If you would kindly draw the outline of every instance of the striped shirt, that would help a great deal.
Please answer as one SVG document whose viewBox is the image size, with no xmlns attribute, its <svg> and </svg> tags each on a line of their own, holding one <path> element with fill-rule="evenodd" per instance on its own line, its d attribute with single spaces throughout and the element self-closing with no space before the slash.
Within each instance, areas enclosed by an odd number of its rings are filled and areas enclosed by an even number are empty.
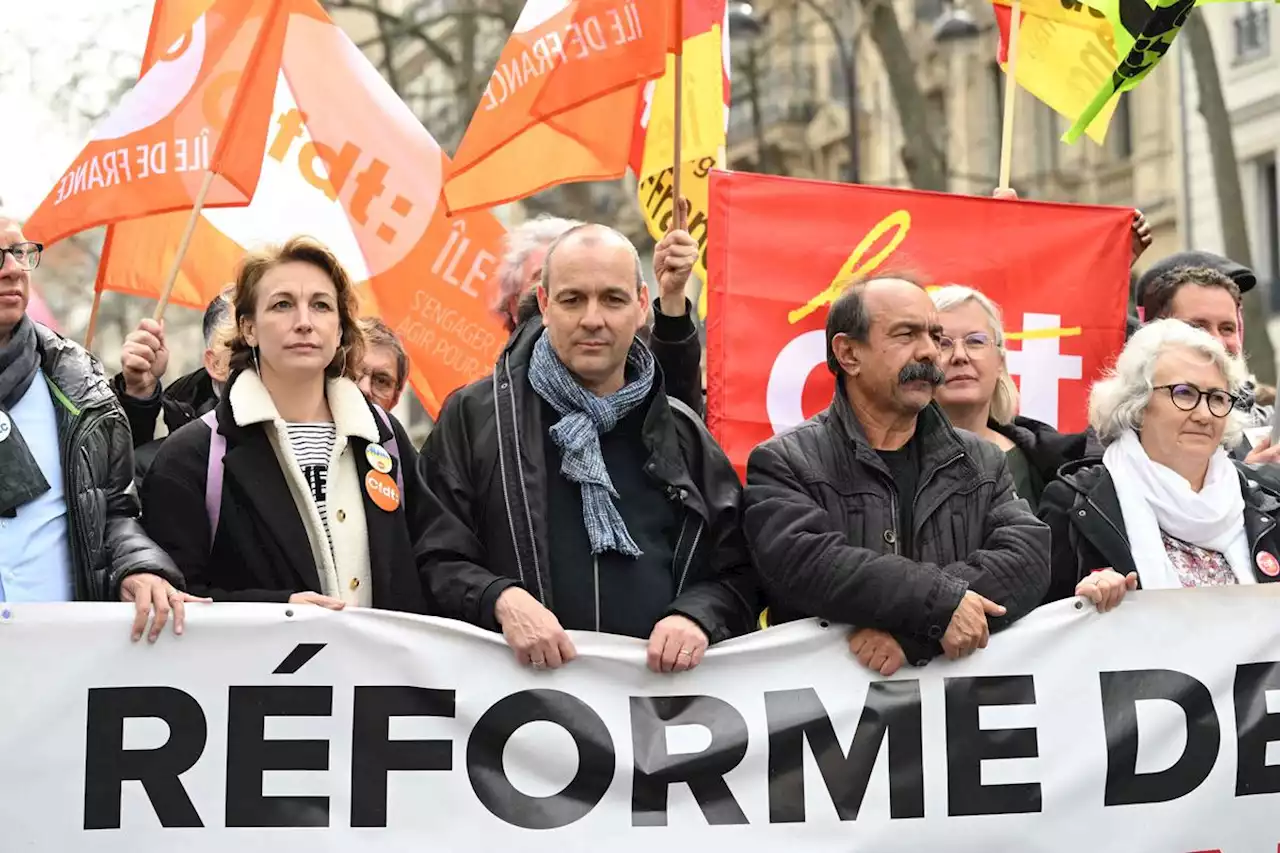
<svg viewBox="0 0 1280 853">
<path fill-rule="evenodd" d="M 286 427 L 293 453 L 304 479 L 310 487 L 312 496 L 323 524 L 331 550 L 332 546 L 326 502 L 328 466 L 336 440 L 336 425 L 331 423 L 287 423 Z"/>
</svg>

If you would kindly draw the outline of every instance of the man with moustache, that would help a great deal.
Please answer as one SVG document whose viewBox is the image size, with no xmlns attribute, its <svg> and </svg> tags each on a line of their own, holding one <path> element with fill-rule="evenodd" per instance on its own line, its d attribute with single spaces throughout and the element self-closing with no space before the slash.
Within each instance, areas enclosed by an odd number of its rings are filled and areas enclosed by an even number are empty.
<svg viewBox="0 0 1280 853">
<path fill-rule="evenodd" d="M 758 446 L 749 456 L 744 525 L 770 608 L 765 619 L 771 624 L 812 616 L 854 626 L 849 648 L 863 665 L 888 676 L 908 661 L 920 666 L 942 653 L 954 660 L 986 646 L 990 634 L 1029 612 L 1041 602 L 1049 582 L 1050 533 L 1016 493 L 1001 449 L 951 425 L 932 397 L 944 377 L 938 363 L 941 326 L 929 295 L 916 281 L 886 276 L 851 285 L 831 306 L 826 328 L 828 367 L 837 378 L 835 399 L 826 411 Z"/>
</svg>

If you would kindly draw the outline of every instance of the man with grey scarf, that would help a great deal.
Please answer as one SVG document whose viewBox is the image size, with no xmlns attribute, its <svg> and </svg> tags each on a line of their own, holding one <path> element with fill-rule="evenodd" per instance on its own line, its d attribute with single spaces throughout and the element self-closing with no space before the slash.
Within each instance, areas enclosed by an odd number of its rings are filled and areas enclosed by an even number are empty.
<svg viewBox="0 0 1280 853">
<path fill-rule="evenodd" d="M 136 642 L 146 633 L 153 643 L 171 617 L 175 633 L 182 633 L 185 602 L 196 600 L 182 592 L 183 578 L 166 554 L 145 535 L 137 522 L 139 507 L 132 476 L 132 447 L 128 423 L 105 379 L 101 365 L 85 350 L 26 316 L 31 271 L 38 266 L 43 246 L 25 239 L 17 222 L 0 217 L 0 603 L 122 600 L 136 604 L 132 635 Z"/>
<path fill-rule="evenodd" d="M 501 631 L 522 664 L 555 669 L 576 656 L 567 630 L 588 630 L 648 639 L 648 666 L 656 672 L 682 671 L 696 667 L 710 644 L 752 630 L 757 612 L 756 584 L 741 525 L 739 479 L 695 412 L 666 394 L 662 371 L 636 334 L 645 321 L 649 298 L 635 248 L 621 233 L 601 225 L 578 225 L 557 239 L 548 250 L 538 291 L 542 322 L 524 324 L 512 335 L 491 376 L 456 392 L 446 403 L 421 453 L 422 474 L 447 513 L 425 537 L 424 573 L 437 613 Z"/>
</svg>

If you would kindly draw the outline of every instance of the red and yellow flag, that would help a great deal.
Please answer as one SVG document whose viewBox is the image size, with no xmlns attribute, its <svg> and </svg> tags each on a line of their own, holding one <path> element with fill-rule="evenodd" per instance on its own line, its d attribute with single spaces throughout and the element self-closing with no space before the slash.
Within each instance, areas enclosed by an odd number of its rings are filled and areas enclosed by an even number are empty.
<svg viewBox="0 0 1280 853">
<path fill-rule="evenodd" d="M 518 200 L 563 182 L 616 179 L 625 172 L 631 150 L 631 135 L 624 130 L 632 125 L 645 83 L 663 75 L 670 41 L 671 0 L 527 0 L 456 153 L 444 189 L 448 207 L 455 214 Z"/>
<path fill-rule="evenodd" d="M 1085 429 L 1090 384 L 1111 364 L 1124 342 L 1132 209 L 991 199 L 716 171 L 711 180 L 712 220 L 711 308 L 707 330 L 707 425 L 740 471 L 755 445 L 819 412 L 831 403 L 834 380 L 826 365 L 825 323 L 828 307 L 850 278 L 899 269 L 919 270 L 930 284 L 960 283 L 978 288 L 1001 306 L 1008 341 L 1007 364 L 1020 389 L 1020 413 L 1068 432 Z"/>
<path fill-rule="evenodd" d="M 50 244 L 79 231 L 122 220 L 191 207 L 207 173 L 217 174 L 205 199 L 205 207 L 244 206 L 251 200 L 259 179 L 261 151 L 270 118 L 275 72 L 281 60 L 288 3 L 271 0 L 216 0 L 200 15 L 172 14 L 172 26 L 185 17 L 189 26 L 178 36 L 151 46 L 156 59 L 136 85 L 95 129 L 91 140 L 23 227 L 32 238 Z"/>
<path fill-rule="evenodd" d="M 709 205 L 708 189 L 710 169 L 722 164 L 726 137 L 729 96 L 729 46 L 725 0 L 683 0 L 683 86 L 681 150 L 682 167 L 681 194 L 691 203 L 687 228 L 702 249 L 694 270 L 704 283 L 698 305 L 701 316 L 706 314 L 707 248 Z M 674 210 L 673 199 L 675 99 L 675 56 L 668 54 L 665 74 L 661 79 L 648 84 L 634 122 L 630 165 L 638 180 L 638 201 L 650 235 L 657 241 L 670 229 Z"/>
<path fill-rule="evenodd" d="M 171 301 L 200 310 L 231 280 L 246 250 L 308 233 L 332 248 L 359 287 L 362 315 L 381 317 L 397 333 L 411 358 L 410 381 L 427 411 L 434 417 L 448 392 L 489 372 L 507 335 L 488 310 L 486 295 L 500 255 L 504 227 L 488 212 L 448 217 L 440 192 L 449 161 L 428 132 L 341 29 L 334 24 L 315 0 L 291 0 L 281 63 L 262 72 L 272 94 L 269 124 L 254 153 L 262 175 L 247 207 L 203 210 L 183 259 Z M 152 297 L 159 295 L 190 214 L 182 211 L 121 222 L 110 228 L 99 269 L 98 288 Z M 159 0 L 153 18 L 152 44 L 168 44 L 192 22 L 187 0 Z M 157 50 L 144 57 L 144 70 L 160 60 Z"/>
</svg>

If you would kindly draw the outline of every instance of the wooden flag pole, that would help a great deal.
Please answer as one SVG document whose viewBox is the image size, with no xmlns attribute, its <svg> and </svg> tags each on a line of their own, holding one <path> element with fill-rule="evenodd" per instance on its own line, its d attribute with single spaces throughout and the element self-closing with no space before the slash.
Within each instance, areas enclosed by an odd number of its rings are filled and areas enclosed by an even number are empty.
<svg viewBox="0 0 1280 853">
<path fill-rule="evenodd" d="M 1016 94 L 1018 89 L 1016 77 L 1021 11 L 1021 0 L 1014 0 L 1011 7 L 1010 32 L 1008 44 L 1004 93 L 1004 103 L 999 172 L 999 189 L 1009 189 L 1011 180 L 1011 166 Z"/>
<path fill-rule="evenodd" d="M 198 223 L 205 200 L 216 174 L 210 170 L 206 175 L 195 200 L 188 223 L 184 232 L 153 316 L 156 321 L 162 320 L 178 276 L 182 262 Z"/>
<path fill-rule="evenodd" d="M 682 169 L 683 103 L 683 0 L 676 0 L 674 14 L 674 28 L 676 36 L 676 50 L 674 60 L 674 132 L 673 149 L 674 153 L 673 184 L 673 226 L 680 229 L 686 228 L 681 201 Z"/>
<path fill-rule="evenodd" d="M 85 350 L 91 350 L 97 324 L 102 296 L 102 290 L 96 287 L 90 316 L 83 346 Z"/>
</svg>

